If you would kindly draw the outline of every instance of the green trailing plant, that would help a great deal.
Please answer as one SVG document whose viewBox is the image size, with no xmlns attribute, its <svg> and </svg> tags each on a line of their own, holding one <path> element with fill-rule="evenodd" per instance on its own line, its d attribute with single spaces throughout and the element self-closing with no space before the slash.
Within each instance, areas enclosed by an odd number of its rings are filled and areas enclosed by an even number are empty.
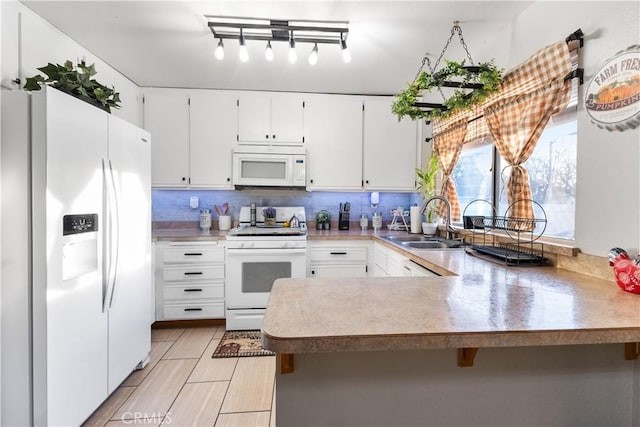
<svg viewBox="0 0 640 427">
<path fill-rule="evenodd" d="M 498 91 L 501 82 L 503 70 L 496 67 L 493 61 L 482 63 L 476 66 L 477 72 L 465 68 L 464 61 L 458 62 L 445 60 L 446 66 L 432 74 L 421 71 L 415 81 L 409 84 L 405 90 L 396 95 L 396 99 L 392 106 L 392 112 L 397 115 L 399 120 L 406 116 L 413 120 L 420 119 L 432 119 L 440 117 L 447 117 L 454 113 L 470 108 L 482 102 L 490 95 Z M 455 77 L 457 82 L 482 84 L 482 87 L 468 92 L 463 89 L 455 89 L 453 95 L 443 102 L 444 110 L 439 109 L 423 110 L 415 105 L 417 98 L 424 94 L 442 86 L 446 81 L 450 81 Z"/>
<path fill-rule="evenodd" d="M 438 170 L 438 165 L 437 158 L 433 152 L 424 169 L 416 168 L 417 185 L 417 189 L 422 195 L 424 197 L 425 201 L 434 196 L 435 196 L 436 182 L 436 178 Z M 426 212 L 427 222 L 431 223 L 434 222 L 434 217 L 435 211 L 432 203 Z"/>
<path fill-rule="evenodd" d="M 92 78 L 96 73 L 94 64 L 88 65 L 82 61 L 75 67 L 71 61 L 66 61 L 64 65 L 48 63 L 47 65 L 37 69 L 46 75 L 46 78 L 40 74 L 27 78 L 24 86 L 24 90 L 31 91 L 36 91 L 41 89 L 45 84 L 68 93 L 76 97 L 99 107 L 110 113 L 112 108 L 120 108 L 120 101 L 119 93 L 114 88 L 110 88 L 98 82 Z"/>
</svg>

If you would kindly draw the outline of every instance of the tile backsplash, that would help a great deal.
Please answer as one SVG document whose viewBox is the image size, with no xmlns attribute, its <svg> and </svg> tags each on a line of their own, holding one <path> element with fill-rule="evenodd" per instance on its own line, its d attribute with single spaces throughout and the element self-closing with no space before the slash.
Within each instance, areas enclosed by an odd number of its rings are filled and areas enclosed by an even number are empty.
<svg viewBox="0 0 640 427">
<path fill-rule="evenodd" d="M 152 221 L 157 222 L 199 221 L 200 209 L 211 209 L 213 218 L 218 219 L 212 207 L 228 202 L 232 221 L 237 220 L 240 208 L 254 202 L 259 206 L 304 206 L 309 220 L 314 220 L 317 212 L 324 209 L 330 212 L 333 220 L 337 220 L 340 202 L 351 202 L 351 221 L 357 221 L 362 213 L 366 213 L 370 220 L 374 210 L 382 213 L 383 222 L 391 221 L 392 217 L 391 211 L 401 205 L 407 211 L 414 203 L 420 205 L 423 201 L 418 193 L 409 193 L 379 192 L 379 205 L 375 210 L 370 206 L 370 192 L 312 192 L 281 190 L 245 190 L 241 191 L 201 190 L 165 190 L 153 189 L 152 194 Z M 199 207 L 195 209 L 190 208 L 190 198 L 196 196 L 199 200 Z"/>
</svg>

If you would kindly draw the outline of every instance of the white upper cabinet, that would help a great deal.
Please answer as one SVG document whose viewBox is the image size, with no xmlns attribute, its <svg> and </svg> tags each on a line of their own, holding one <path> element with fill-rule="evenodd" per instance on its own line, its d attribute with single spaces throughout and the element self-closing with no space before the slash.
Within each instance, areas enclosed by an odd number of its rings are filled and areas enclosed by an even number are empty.
<svg viewBox="0 0 640 427">
<path fill-rule="evenodd" d="M 307 152 L 307 190 L 362 190 L 362 99 L 358 97 L 334 95 L 314 95 L 308 97 L 306 104 L 305 129 Z"/>
<path fill-rule="evenodd" d="M 232 189 L 232 150 L 236 137 L 236 125 L 237 121 L 236 106 L 237 95 L 235 93 L 207 90 L 190 92 L 190 187 L 202 187 L 220 189 Z"/>
<path fill-rule="evenodd" d="M 144 93 L 144 128 L 152 134 L 152 185 L 159 187 L 187 187 L 189 179 L 189 96 L 188 91 L 172 89 L 146 89 Z"/>
<path fill-rule="evenodd" d="M 415 169 L 419 164 L 417 146 L 417 123 L 406 119 L 398 122 L 397 118 L 391 111 L 391 105 L 394 100 L 387 97 L 367 97 L 364 102 L 364 127 L 363 186 L 365 190 L 372 191 L 384 190 L 389 191 L 415 191 Z"/>
<path fill-rule="evenodd" d="M 238 124 L 237 141 L 242 144 L 261 144 L 302 145 L 304 141 L 304 99 L 302 94 L 249 92 L 239 96 L 237 104 L 238 112 Z"/>
<path fill-rule="evenodd" d="M 236 108 L 237 95 L 232 92 L 208 90 L 154 89 L 146 89 L 144 109 L 145 128 L 152 134 L 152 184 L 156 187 L 192 187 L 219 189 L 232 189 L 232 147 L 235 142 L 237 121 Z"/>
</svg>

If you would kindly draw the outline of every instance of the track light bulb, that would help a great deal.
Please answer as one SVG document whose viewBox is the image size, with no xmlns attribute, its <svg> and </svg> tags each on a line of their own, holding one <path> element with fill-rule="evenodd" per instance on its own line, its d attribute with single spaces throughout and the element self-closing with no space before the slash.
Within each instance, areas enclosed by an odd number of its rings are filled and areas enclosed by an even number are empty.
<svg viewBox="0 0 640 427">
<path fill-rule="evenodd" d="M 288 57 L 289 63 L 293 64 L 297 62 L 297 54 L 295 48 L 295 42 L 293 38 L 293 36 L 290 40 L 290 47 Z"/>
<path fill-rule="evenodd" d="M 239 41 L 240 45 L 239 52 L 239 58 L 241 62 L 246 62 L 249 60 L 249 56 L 244 37 L 241 30 Z"/>
<path fill-rule="evenodd" d="M 270 62 L 274 60 L 274 55 L 272 47 L 270 41 L 268 41 L 267 44 L 265 51 L 265 59 Z"/>
<path fill-rule="evenodd" d="M 345 63 L 350 63 L 352 58 L 349 50 L 344 39 L 341 39 L 340 44 L 341 44 L 343 61 Z"/>
<path fill-rule="evenodd" d="M 316 65 L 318 60 L 318 47 L 316 42 L 309 56 L 308 61 L 310 65 Z"/>
<path fill-rule="evenodd" d="M 219 39 L 219 42 L 214 52 L 214 56 L 217 60 L 221 60 L 224 59 L 224 45 L 222 39 Z"/>
</svg>

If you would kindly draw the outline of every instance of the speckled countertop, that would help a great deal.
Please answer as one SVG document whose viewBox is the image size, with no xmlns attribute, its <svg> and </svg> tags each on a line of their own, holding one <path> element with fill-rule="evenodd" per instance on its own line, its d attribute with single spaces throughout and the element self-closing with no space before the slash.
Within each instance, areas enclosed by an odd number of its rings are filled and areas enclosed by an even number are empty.
<svg viewBox="0 0 640 427">
<path fill-rule="evenodd" d="M 471 256 L 460 250 L 416 250 L 398 246 L 378 237 L 390 234 L 407 234 L 383 230 L 378 234 L 353 228 L 347 231 L 334 229 L 327 231 L 309 230 L 308 240 L 373 240 L 394 249 L 410 259 L 442 275 L 442 277 L 410 278 L 278 279 L 272 290 L 263 327 L 266 347 L 279 353 L 294 353 L 476 347 L 488 347 L 640 342 L 640 296 L 623 292 L 612 282 L 551 267 L 508 267 Z M 222 241 L 227 233 L 216 230 L 202 232 L 194 229 L 154 229 L 152 237 L 157 241 Z"/>
<path fill-rule="evenodd" d="M 403 251 L 429 268 L 451 275 L 447 277 L 408 278 L 278 279 L 272 290 L 263 327 L 266 348 L 281 353 L 294 353 L 444 348 L 524 346 L 640 342 L 640 297 L 620 290 L 614 283 L 550 267 L 509 267 L 473 257 L 460 250 L 436 251 Z"/>
</svg>

